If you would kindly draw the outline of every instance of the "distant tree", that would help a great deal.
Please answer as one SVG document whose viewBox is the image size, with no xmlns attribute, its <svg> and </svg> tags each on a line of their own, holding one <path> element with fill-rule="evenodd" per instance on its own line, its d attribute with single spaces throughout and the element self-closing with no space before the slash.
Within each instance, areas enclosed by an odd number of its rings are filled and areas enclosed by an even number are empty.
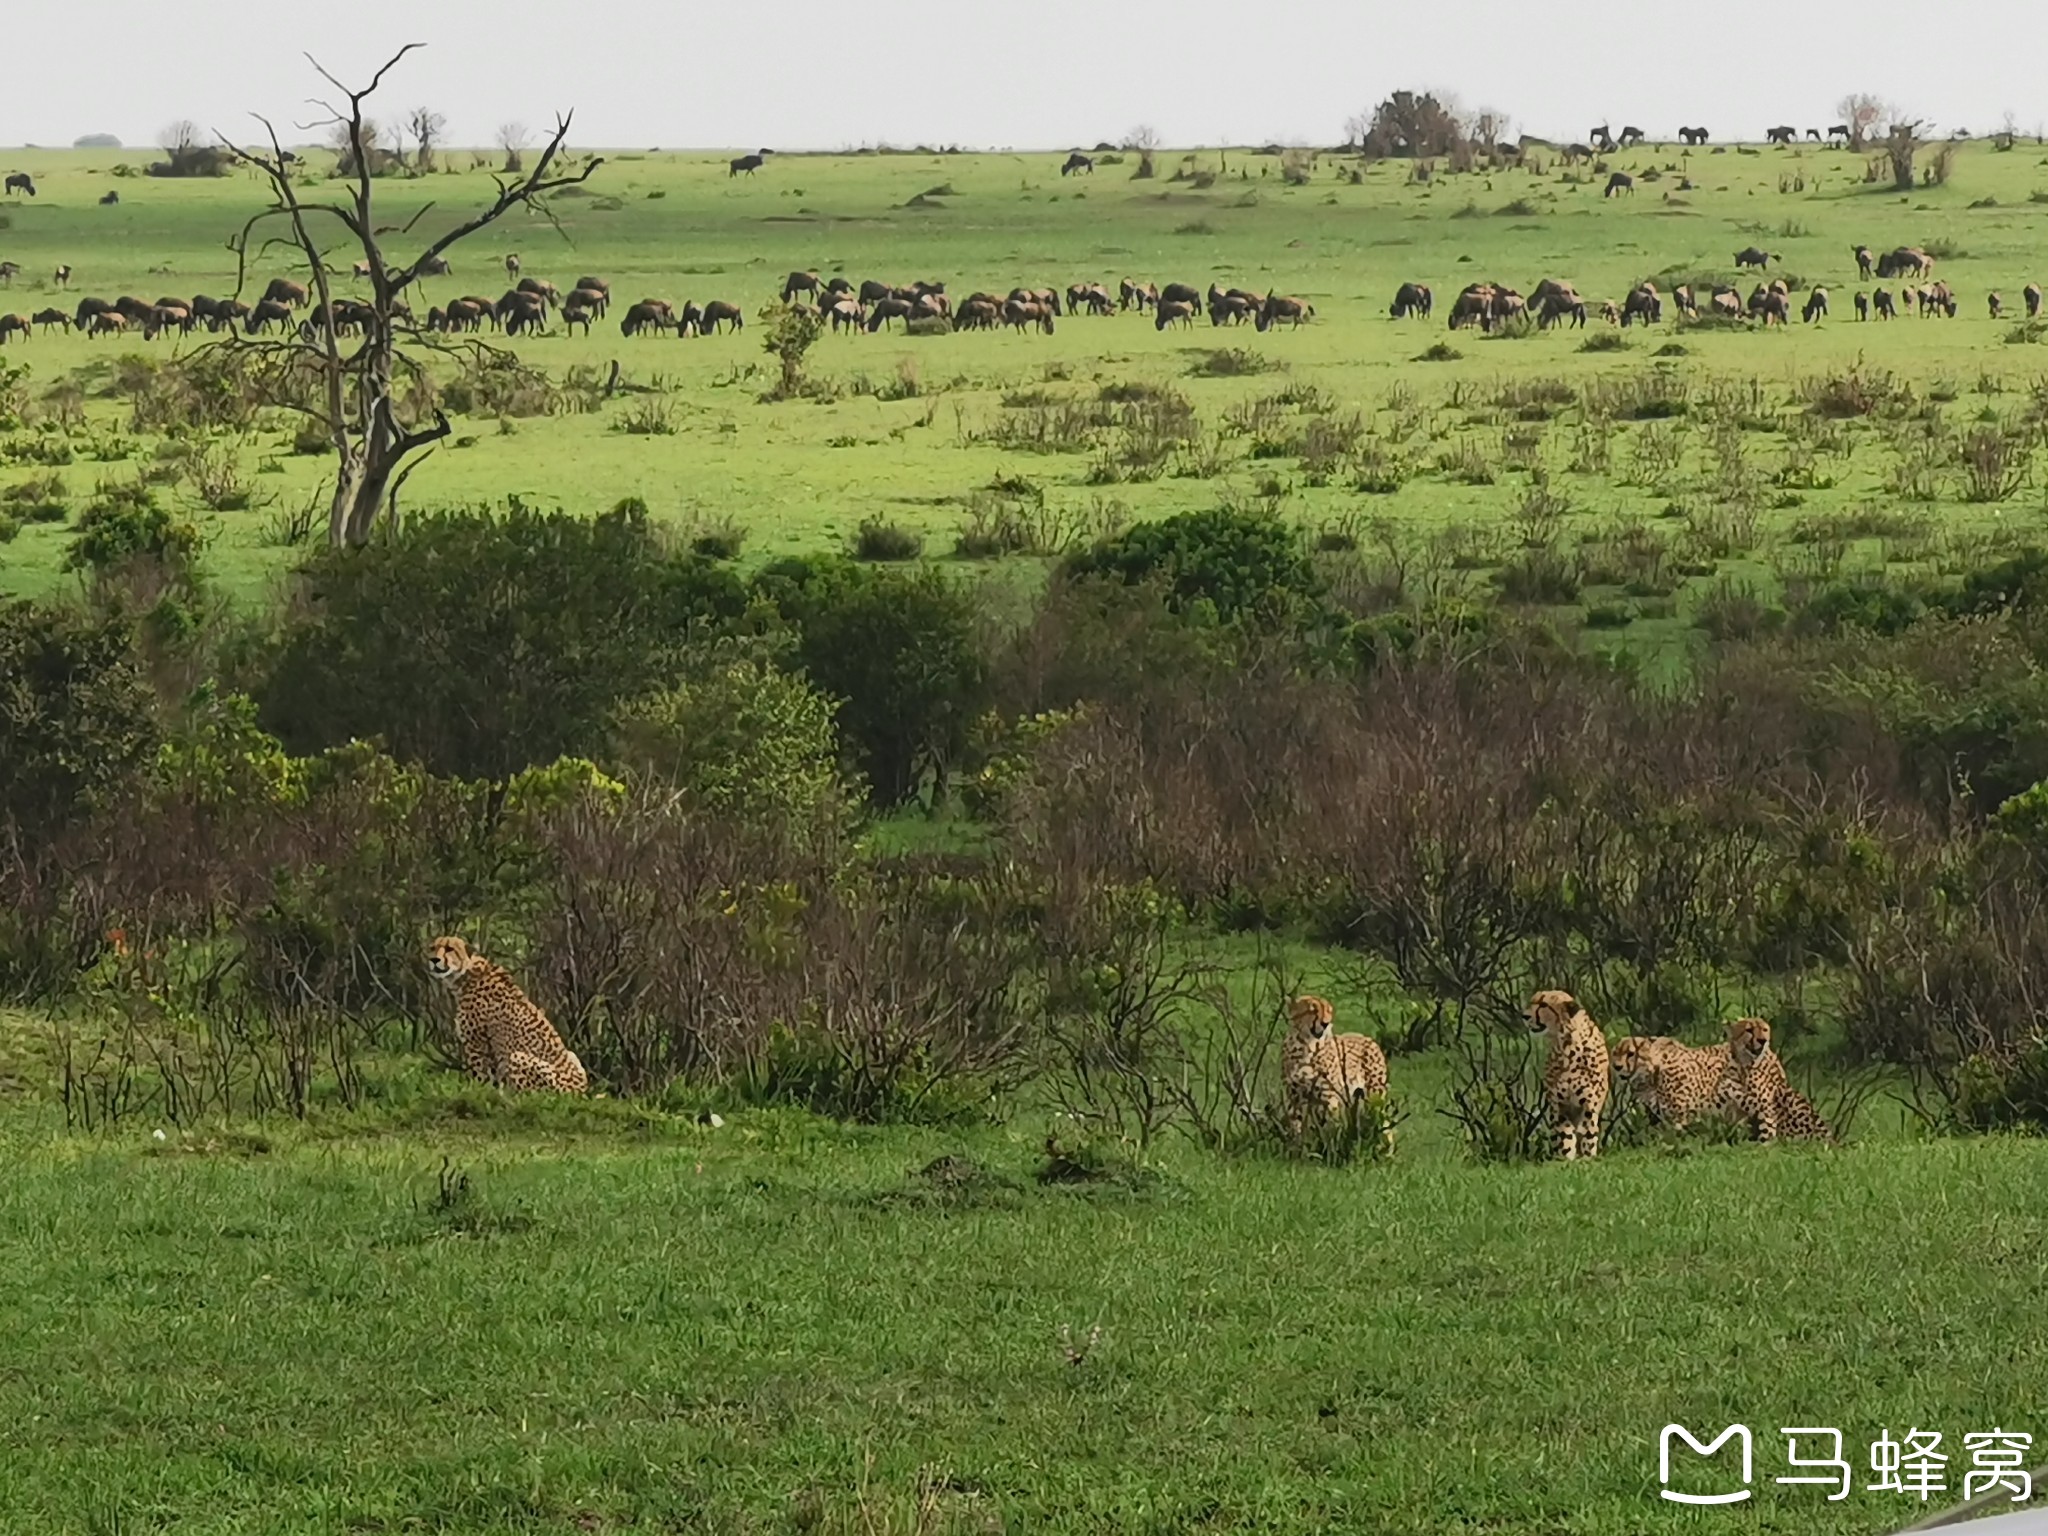
<svg viewBox="0 0 2048 1536">
<path fill-rule="evenodd" d="M 1403 156 L 1419 158 L 1444 156 L 1469 141 L 1453 105 L 1432 94 L 1397 91 L 1376 109 L 1365 139 L 1366 152 L 1377 157 Z"/>
<path fill-rule="evenodd" d="M 1363 149 L 1373 122 L 1373 113 L 1362 111 L 1345 118 L 1344 126 L 1344 143 L 1347 148 Z"/>
<path fill-rule="evenodd" d="M 270 185 L 273 203 L 250 218 L 229 245 L 239 258 L 237 292 L 248 279 L 250 263 L 278 242 L 295 247 L 307 267 L 320 313 L 331 313 L 330 271 L 359 259 L 369 272 L 371 317 L 348 352 L 332 326 L 310 326 L 277 339 L 237 336 L 227 342 L 253 389 L 274 403 L 301 411 L 329 436 L 337 459 L 329 522 L 330 545 L 365 545 L 421 454 L 450 433 L 450 423 L 438 409 L 407 409 L 399 385 L 418 380 L 422 364 L 401 348 L 401 341 L 424 347 L 442 344 L 417 327 L 404 300 L 405 290 L 458 243 L 519 207 L 546 213 L 547 194 L 585 181 L 604 163 L 600 157 L 558 174 L 558 158 L 571 121 L 563 115 L 529 173 L 500 182 L 491 203 L 449 228 L 408 262 L 387 259 L 373 203 L 374 131 L 365 106 L 394 66 L 420 44 L 408 44 L 384 64 L 363 89 L 349 90 L 315 62 L 314 68 L 343 94 L 343 103 L 329 106 L 331 124 L 353 168 L 352 185 L 333 201 L 303 202 L 273 124 L 261 117 L 268 148 L 247 148 L 222 141 L 234 160 L 261 173 Z M 260 235 L 279 220 L 284 235 L 267 242 Z M 407 235 L 420 214 L 399 231 Z"/>
<path fill-rule="evenodd" d="M 1860 151 L 1879 124 L 1898 118 L 1898 112 L 1879 97 L 1870 93 L 1851 93 L 1837 102 L 1836 112 L 1849 131 L 1851 149 Z"/>
<path fill-rule="evenodd" d="M 522 122 L 514 120 L 501 125 L 497 132 L 496 142 L 504 155 L 503 171 L 507 174 L 517 174 L 523 171 L 525 150 L 532 144 L 532 131 Z"/>
<path fill-rule="evenodd" d="M 1915 157 L 1922 144 L 1920 120 L 1894 120 L 1888 125 L 1881 147 L 1881 158 L 1889 167 L 1895 190 L 1910 191 L 1915 185 Z"/>
<path fill-rule="evenodd" d="M 1162 139 L 1157 129 L 1150 125 L 1141 124 L 1128 132 L 1123 139 L 1122 146 L 1125 150 L 1140 151 L 1156 151 L 1162 146 Z"/>
<path fill-rule="evenodd" d="M 413 167 L 420 175 L 431 174 L 435 168 L 435 155 L 446 129 L 446 117 L 428 107 L 420 106 L 412 110 L 405 120 L 404 130 L 414 142 Z"/>
<path fill-rule="evenodd" d="M 150 174 L 162 177 L 187 177 L 224 175 L 230 167 L 228 157 L 219 146 L 202 142 L 200 130 L 190 119 L 173 122 L 159 133 L 158 142 L 166 158 L 149 166 Z"/>
</svg>

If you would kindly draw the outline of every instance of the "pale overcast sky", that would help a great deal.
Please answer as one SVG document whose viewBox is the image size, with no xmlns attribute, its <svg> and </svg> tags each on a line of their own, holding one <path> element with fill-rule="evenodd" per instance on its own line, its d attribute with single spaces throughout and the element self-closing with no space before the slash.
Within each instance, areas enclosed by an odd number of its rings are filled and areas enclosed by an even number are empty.
<svg viewBox="0 0 2048 1536">
<path fill-rule="evenodd" d="M 1345 118 L 1400 88 L 1439 88 L 1510 114 L 1517 131 L 1579 138 L 1595 123 L 1636 124 L 1665 139 L 1680 125 L 1706 125 L 1717 139 L 1756 138 L 1772 123 L 1826 127 L 1845 92 L 1872 91 L 1941 126 L 1994 130 L 2009 109 L 2023 132 L 2048 119 L 2048 74 L 2037 59 L 2037 12 L 2016 0 L 1771 4 L 1758 7 L 1620 6 L 1588 0 L 1463 0 L 1457 5 L 1262 0 L 1035 0 L 947 5 L 927 0 L 767 0 L 685 7 L 631 0 L 577 6 L 549 0 L 356 0 L 337 8 L 200 0 L 161 4 L 27 1 L 6 7 L 0 143 L 58 145 L 101 131 L 143 146 L 179 117 L 239 135 L 251 109 L 304 122 L 317 81 L 298 51 L 307 46 L 344 80 L 364 77 L 400 42 L 430 44 L 400 67 L 382 98 L 386 116 L 426 103 L 448 116 L 451 144 L 483 144 L 509 118 L 543 127 L 560 108 L 577 112 L 572 143 L 589 148 L 831 148 L 880 142 L 1050 149 L 1114 138 L 1149 123 L 1170 143 L 1339 142 Z"/>
</svg>

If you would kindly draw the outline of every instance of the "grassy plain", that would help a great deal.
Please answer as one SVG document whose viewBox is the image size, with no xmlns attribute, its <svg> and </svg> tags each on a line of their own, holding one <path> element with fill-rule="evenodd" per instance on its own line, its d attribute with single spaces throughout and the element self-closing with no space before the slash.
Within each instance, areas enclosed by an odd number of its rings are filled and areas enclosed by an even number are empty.
<svg viewBox="0 0 2048 1536">
<path fill-rule="evenodd" d="M 10 1325 L 0 1357 L 0 1531 L 1380 1532 L 1595 1536 L 1666 1530 L 1885 1532 L 1923 1510 L 1864 1488 L 1867 1446 L 1881 1431 L 1942 1430 L 1959 1493 L 1967 1431 L 2027 1430 L 2048 1389 L 2037 1311 L 2048 1152 L 2024 1138 L 1923 1141 L 1873 1107 L 1846 1148 L 1624 1147 L 1592 1167 L 1472 1165 L 1441 1116 L 1442 1062 L 1397 1056 L 1394 1085 L 1410 1114 L 1392 1165 L 1333 1171 L 1163 1147 L 1146 1176 L 1077 1189 L 1037 1184 L 1042 1105 L 975 1130 L 863 1129 L 721 1103 L 722 1130 L 652 1106 L 517 1104 L 401 1066 L 359 1114 L 323 1111 L 306 1126 L 62 1134 L 35 1023 L 15 1021 L 1 1073 L 0 1293 Z M 550 370 L 620 363 L 673 412 L 673 433 L 618 431 L 640 393 L 588 413 L 466 420 L 408 487 L 411 505 L 526 499 L 595 509 L 632 494 L 677 523 L 731 518 L 748 531 L 744 560 L 834 546 L 871 515 L 921 530 L 937 555 L 985 487 L 1026 479 L 1074 524 L 1260 498 L 1314 531 L 1426 550 L 1475 580 L 1535 532 L 1616 551 L 1577 602 L 1629 607 L 1628 644 L 1678 646 L 1703 588 L 1883 560 L 1939 564 L 2041 517 L 2031 483 L 1994 502 L 1965 501 L 1953 450 L 1966 430 L 2015 424 L 2035 408 L 2039 352 L 1984 316 L 1988 288 L 2016 307 L 2047 212 L 2048 162 L 2026 147 L 1965 150 L 1948 185 L 1901 197 L 1864 188 L 1861 158 L 1820 151 L 1616 156 L 1640 178 L 1633 200 L 1522 171 L 1412 185 L 1399 164 L 1287 188 L 1271 158 L 1197 156 L 1215 183 L 1130 180 L 1127 166 L 1062 183 L 1055 156 L 789 158 L 735 181 L 715 155 L 620 155 L 560 211 L 570 245 L 539 221 L 464 250 L 428 299 L 499 290 L 505 250 L 557 280 L 597 271 L 616 292 L 764 304 L 792 266 L 995 289 L 1131 276 L 1279 288 L 1317 304 L 1308 329 L 1162 335 L 1135 317 L 1063 321 L 1054 336 L 825 337 L 812 356 L 820 399 L 762 404 L 769 371 L 754 332 L 689 341 L 546 337 L 517 346 Z M 250 180 L 174 184 L 112 175 L 123 155 L 28 154 L 42 195 L 6 206 L 0 256 L 23 265 L 7 308 L 41 308 L 48 269 L 70 262 L 76 294 L 220 292 L 232 283 L 221 242 L 256 204 Z M 1623 351 L 1583 352 L 1581 334 L 1450 338 L 1460 358 L 1421 363 L 1463 281 L 1565 276 L 1602 298 L 1647 275 L 1720 274 L 1753 241 L 1837 299 L 1821 328 L 1627 332 Z M 0 446 L 63 435 L 72 503 L 156 463 L 161 444 L 129 430 L 105 343 L 41 335 L 3 357 L 28 367 L 29 417 Z M 999 424 L 1141 383 L 1185 392 L 1201 429 L 1153 474 L 1109 474 L 1119 426 L 1046 454 L 986 442 Z M 1656 1432 L 1674 1419 L 1702 1433 L 1741 1420 L 1758 1432 L 1756 1498 L 1730 1511 L 1685 1511 L 1656 1499 Z M 1940 243 L 1962 317 L 1857 326 L 1848 305 L 1853 244 Z M 1900 490 L 1913 448 L 1896 425 L 1809 410 L 1816 382 L 1851 374 L 1913 391 L 1941 457 Z M 250 596 L 291 559 L 264 506 L 205 515 L 214 573 Z M 1859 1491 L 1783 1487 L 1783 1423 L 1843 1428 Z M 260 496 L 300 503 L 320 478 L 279 420 L 234 446 Z M 62 583 L 63 522 L 0 544 L 0 589 L 34 593 Z M 449 217 L 488 186 L 477 173 L 388 186 L 387 222 Z M 86 370 L 86 424 L 53 434 L 45 393 Z M 1393 323 L 1385 303 L 1411 277 L 1436 287 L 1436 322 Z M 1242 348 L 1270 369 L 1221 379 L 1194 372 L 1219 348 Z M 1320 469 L 1297 451 L 1311 421 L 1349 441 Z M 922 1172 L 950 1155 L 984 1171 L 961 1180 Z M 0 488 L 52 471 L 25 461 L 0 469 Z"/>
<path fill-rule="evenodd" d="M 560 213 L 562 235 L 535 218 L 495 229 L 456 253 L 454 276 L 427 282 L 421 304 L 504 287 L 501 256 L 517 249 L 531 275 L 605 275 L 618 297 L 728 298 L 753 315 L 792 267 L 998 290 L 1131 276 L 1292 292 L 1316 304 L 1318 321 L 1300 332 L 1157 331 L 1134 316 L 1063 321 L 1055 335 L 829 336 L 811 354 L 821 399 L 763 404 L 770 368 L 754 331 L 697 340 L 623 340 L 615 328 L 517 343 L 520 354 L 556 373 L 620 361 L 637 392 L 585 413 L 466 420 L 407 486 L 412 505 L 526 500 L 594 509 L 631 494 L 680 523 L 732 519 L 748 531 L 746 560 L 838 545 L 870 516 L 918 530 L 943 555 L 976 491 L 1004 479 L 1029 481 L 1067 527 L 1262 497 L 1311 528 L 1412 538 L 1460 529 L 1459 564 L 1484 568 L 1539 468 L 1562 497 L 1575 532 L 1595 538 L 1639 519 L 1721 549 L 1722 571 L 1770 579 L 1759 552 L 1790 530 L 1889 503 L 1907 557 L 1924 557 L 1939 537 L 1998 528 L 2039 498 L 1962 505 L 1949 461 L 1903 498 L 1897 451 L 1871 422 L 1815 419 L 1806 392 L 1851 370 L 1894 377 L 1957 429 L 2021 412 L 2041 371 L 2036 348 L 1986 316 L 1990 289 L 2017 311 L 2048 209 L 2048 159 L 2025 143 L 2012 152 L 1965 148 L 1947 184 L 1902 196 L 1865 185 L 1863 157 L 1831 150 L 1691 152 L 1653 145 L 1611 160 L 1639 177 L 1634 197 L 1601 198 L 1598 178 L 1509 171 L 1411 182 L 1406 162 L 1374 163 L 1356 185 L 1326 156 L 1309 185 L 1285 186 L 1276 159 L 1244 152 L 1161 157 L 1159 179 L 1134 180 L 1127 164 L 1062 181 L 1052 155 L 794 157 L 734 180 L 713 154 L 618 153 Z M 42 193 L 7 204 L 0 253 L 24 268 L 3 304 L 26 313 L 51 301 L 47 273 L 69 262 L 77 295 L 221 293 L 234 285 L 225 240 L 259 204 L 254 180 L 164 181 L 113 174 L 139 153 L 19 153 Z M 1783 255 L 1774 271 L 1833 289 L 1834 317 L 1819 328 L 1628 331 L 1615 353 L 1581 350 L 1602 328 L 1511 339 L 1450 338 L 1457 360 L 1419 363 L 1463 282 L 1567 276 L 1597 303 L 1645 277 L 1732 276 L 1733 252 L 1754 243 Z M 32 400 L 74 374 L 86 382 L 87 417 L 63 474 L 72 500 L 144 468 L 159 445 L 127 431 L 124 402 L 107 398 L 113 354 L 147 347 L 52 334 L 9 349 Z M 274 524 L 315 492 L 325 460 L 291 453 L 291 422 L 281 416 L 234 445 L 257 505 L 206 517 L 217 575 L 245 591 L 289 561 Z M 1053 432 L 1063 452 L 1009 447 L 1062 405 L 1136 382 L 1179 390 L 1197 413 L 1180 451 L 1136 475 L 1096 467 L 1115 428 Z M 1927 244 L 1963 302 L 1960 319 L 1855 324 L 1854 244 Z M 382 220 L 400 225 L 431 200 L 422 232 L 478 202 L 489 183 L 471 171 L 383 186 Z M 49 522 L 0 549 L 0 588 L 31 592 L 52 582 L 65 534 Z M 1394 287 L 1411 278 L 1436 288 L 1437 320 L 1396 324 L 1385 313 Z M 1198 376 L 1214 350 L 1239 347 L 1273 371 L 1249 377 Z M 1639 381 L 1655 376 L 1679 412 L 1637 421 Z M 1747 475 L 1760 516 L 1725 517 L 1729 486 Z M 669 432 L 622 431 L 652 401 Z M 1322 460 L 1301 463 L 1308 423 L 1323 423 Z M 1713 421 L 1739 425 L 1733 470 Z M 0 467 L 0 485 L 48 470 Z M 1899 555 L 1860 538 L 1858 559 Z M 159 358 L 200 343 L 160 341 Z"/>
</svg>

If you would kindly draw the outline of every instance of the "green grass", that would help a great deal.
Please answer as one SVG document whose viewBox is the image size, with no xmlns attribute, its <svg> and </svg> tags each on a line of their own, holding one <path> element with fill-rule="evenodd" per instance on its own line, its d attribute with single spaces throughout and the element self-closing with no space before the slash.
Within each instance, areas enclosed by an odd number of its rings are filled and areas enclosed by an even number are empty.
<svg viewBox="0 0 2048 1536">
<path fill-rule="evenodd" d="M 717 155 L 624 155 L 558 208 L 566 239 L 530 220 L 458 248 L 453 278 L 428 280 L 422 302 L 503 288 L 502 255 L 518 248 L 530 274 L 609 277 L 616 297 L 724 298 L 756 311 L 793 266 L 894 280 L 942 276 L 954 292 L 1132 276 L 1282 290 L 1313 301 L 1319 320 L 1298 332 L 1160 333 L 1134 316 L 1063 320 L 1056 335 L 825 336 L 811 355 L 828 399 L 762 404 L 772 366 L 752 331 L 700 340 L 622 340 L 614 320 L 591 336 L 518 342 L 519 353 L 553 372 L 620 361 L 630 383 L 655 392 L 617 397 L 594 413 L 522 419 L 468 418 L 406 486 L 409 506 L 525 499 L 595 509 L 632 494 L 683 526 L 733 515 L 746 527 L 745 562 L 843 546 L 868 519 L 901 525 L 948 552 L 972 491 L 1008 474 L 1037 480 L 1053 504 L 1079 512 L 1106 495 L 1140 518 L 1253 494 L 1279 467 L 1283 513 L 1312 529 L 1359 506 L 1419 535 L 1454 523 L 1499 521 L 1539 464 L 1585 515 L 1660 508 L 1666 494 L 1628 480 L 1628 448 L 1647 423 L 1621 422 L 1607 471 L 1574 471 L 1575 403 L 1532 425 L 1534 446 L 1504 455 L 1501 386 L 1543 377 L 1569 386 L 1669 369 L 1700 387 L 1754 388 L 1770 412 L 1745 431 L 1767 470 L 1804 380 L 1862 365 L 1895 372 L 1926 395 L 1938 379 L 1961 389 L 1945 413 L 1959 424 L 1984 405 L 2018 411 L 2036 370 L 1984 311 L 1982 291 L 1996 286 L 2015 306 L 2048 212 L 2028 203 L 2034 158 L 1969 147 L 1948 186 L 1900 198 L 1864 188 L 1861 157 L 1813 151 L 1690 156 L 1694 191 L 1603 202 L 1594 186 L 1514 172 L 1415 187 L 1389 162 L 1354 186 L 1325 170 L 1307 186 L 1285 187 L 1269 159 L 1240 152 L 1200 157 L 1220 177 L 1210 189 L 1101 172 L 1084 186 L 1060 181 L 1051 155 L 779 157 L 758 178 L 730 181 Z M 7 205 L 0 243 L 25 272 L 0 303 L 26 312 L 50 302 L 46 273 L 69 261 L 78 294 L 224 292 L 234 280 L 222 242 L 255 205 L 256 185 L 244 177 L 180 183 L 111 175 L 120 153 L 25 152 L 43 195 Z M 1618 296 L 1646 274 L 1721 272 L 1761 228 L 1786 269 L 1838 288 L 1837 317 L 1818 329 L 1689 331 L 1683 360 L 1580 352 L 1576 333 L 1493 341 L 1460 336 L 1461 361 L 1414 368 L 1462 281 L 1568 276 L 1590 297 Z M 1184 391 L 1214 450 L 1111 485 L 1093 484 L 1098 451 L 1022 453 L 986 441 L 1018 390 L 1075 400 L 1136 379 Z M 1249 454 L 1253 439 L 1227 430 L 1232 413 L 1288 385 L 1314 387 L 1334 414 L 1358 413 L 1389 443 L 1428 450 L 1393 494 L 1362 497 L 1348 473 L 1317 474 Z M 291 453 L 292 424 L 278 417 L 235 446 L 256 504 L 205 516 L 214 571 L 232 590 L 255 595 L 290 556 L 272 532 L 279 515 L 316 495 L 325 459 Z M 1848 315 L 1852 245 L 1943 242 L 1969 253 L 1938 268 L 1965 299 L 1959 320 L 1857 325 Z M 157 444 L 127 432 L 125 403 L 89 393 L 76 461 L 59 471 L 75 504 L 102 478 L 136 474 Z M 1804 493 L 1803 513 L 1885 495 L 1891 455 L 1867 421 L 1851 421 L 1833 485 Z M 189 350 L 41 335 L 8 351 L 32 398 L 115 352 Z M 432 197 L 423 234 L 485 195 L 481 172 L 385 185 L 382 219 L 399 224 Z M 35 592 L 57 585 L 64 524 L 32 523 L 0 551 L 0 590 Z M 1463 484 L 1434 470 L 1435 450 L 1460 439 L 1501 468 L 1492 485 Z M 1386 300 L 1406 278 L 1432 282 L 1445 306 L 1430 324 L 1389 321 Z M 1995 527 L 2000 509 L 1968 504 L 1944 484 L 1938 508 L 1944 527 Z M 1245 348 L 1281 373 L 1210 376 L 1218 346 Z M 671 434 L 608 430 L 652 398 L 670 409 Z M 1698 413 L 1676 424 L 1687 450 L 1678 475 L 1705 487 Z M 1490 208 L 1520 198 L 1535 212 L 1511 219 L 1450 219 L 1469 200 Z M 1680 165 L 1676 149 L 1652 146 L 1613 158 L 1621 170 Z M 943 182 L 955 191 L 937 207 L 905 208 L 912 195 Z M 50 472 L 27 462 L 0 468 L 0 485 Z M 1810 190 L 1781 195 L 1777 177 L 1796 163 Z M 1767 508 L 1763 536 L 1787 519 Z M 919 388 L 898 395 L 906 365 Z M 1980 377 L 2006 390 L 1980 399 Z"/>
<path fill-rule="evenodd" d="M 2048 1378 L 2035 1310 L 2048 1148 L 2023 1140 L 1615 1154 L 1595 1165 L 1487 1169 L 1427 1156 L 1345 1173 L 1172 1154 L 1147 1187 L 1039 1187 L 1035 1134 L 854 1131 L 779 1112 L 735 1112 L 722 1130 L 553 1105 L 540 1115 L 237 1138 L 54 1140 L 16 1123 L 0 1198 L 0 1283 L 12 1329 L 0 1405 L 13 1429 L 0 1483 L 0 1530 L 190 1529 L 214 1532 L 687 1530 L 1614 1532 L 1697 1529 L 1700 1518 L 1655 1499 L 1655 1436 L 1664 1423 L 1757 1428 L 1759 1491 L 1743 1530 L 1886 1531 L 1909 1517 L 1895 1494 L 1825 1504 L 1816 1490 L 1776 1487 L 1784 1423 L 1843 1427 L 1855 1461 L 1880 1430 L 2026 1428 Z M 960 1185 L 917 1172 L 947 1154 L 973 1159 L 989 1177 Z M 938 1489 L 931 1524 L 910 1518 L 920 1484 Z M 468 1192 L 442 1200 L 443 1158 Z"/>
</svg>

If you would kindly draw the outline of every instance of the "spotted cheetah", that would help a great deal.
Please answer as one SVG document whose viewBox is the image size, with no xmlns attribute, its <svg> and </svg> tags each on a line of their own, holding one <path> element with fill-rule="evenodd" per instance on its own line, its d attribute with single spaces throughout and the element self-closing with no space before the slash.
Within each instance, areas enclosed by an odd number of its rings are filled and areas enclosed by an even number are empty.
<svg viewBox="0 0 2048 1536">
<path fill-rule="evenodd" d="M 1652 1122 L 1681 1128 L 1710 1110 L 1726 1110 L 1732 1102 L 1733 1088 L 1729 1045 L 1695 1048 L 1669 1037 L 1626 1037 L 1611 1048 L 1612 1069 L 1617 1083 L 1626 1085 L 1633 1100 L 1643 1105 Z"/>
<path fill-rule="evenodd" d="M 1763 1019 L 1751 1017 L 1735 1020 L 1729 1026 L 1729 1046 L 1732 1065 L 1733 1106 L 1738 1117 L 1749 1126 L 1758 1141 L 1771 1141 L 1780 1137 L 1834 1141 L 1834 1133 L 1809 1099 L 1790 1086 L 1780 1058 L 1771 1048 L 1771 1025 Z"/>
<path fill-rule="evenodd" d="M 1551 989 L 1534 994 L 1528 1016 L 1529 1027 L 1548 1036 L 1549 1052 L 1542 1079 L 1546 1112 L 1554 1132 L 1557 1155 L 1567 1160 L 1598 1155 L 1601 1118 L 1609 1088 L 1609 1058 L 1605 1038 L 1597 1024 L 1569 993 Z"/>
<path fill-rule="evenodd" d="M 472 1076 L 505 1088 L 581 1095 L 587 1091 L 587 1075 L 578 1057 L 567 1049 L 548 1019 L 503 969 L 471 949 L 458 937 L 439 937 L 429 946 L 426 959 L 430 973 L 456 996 L 456 1029 L 465 1065 Z"/>
<path fill-rule="evenodd" d="M 1310 1115 L 1341 1113 L 1360 1099 L 1387 1094 L 1389 1077 L 1385 1056 L 1377 1041 L 1368 1035 L 1331 1033 L 1334 1011 L 1330 1002 L 1316 996 L 1295 997 L 1289 1006 L 1290 1025 L 1282 1053 L 1283 1080 L 1286 1087 L 1289 1129 L 1297 1135 Z"/>
</svg>

